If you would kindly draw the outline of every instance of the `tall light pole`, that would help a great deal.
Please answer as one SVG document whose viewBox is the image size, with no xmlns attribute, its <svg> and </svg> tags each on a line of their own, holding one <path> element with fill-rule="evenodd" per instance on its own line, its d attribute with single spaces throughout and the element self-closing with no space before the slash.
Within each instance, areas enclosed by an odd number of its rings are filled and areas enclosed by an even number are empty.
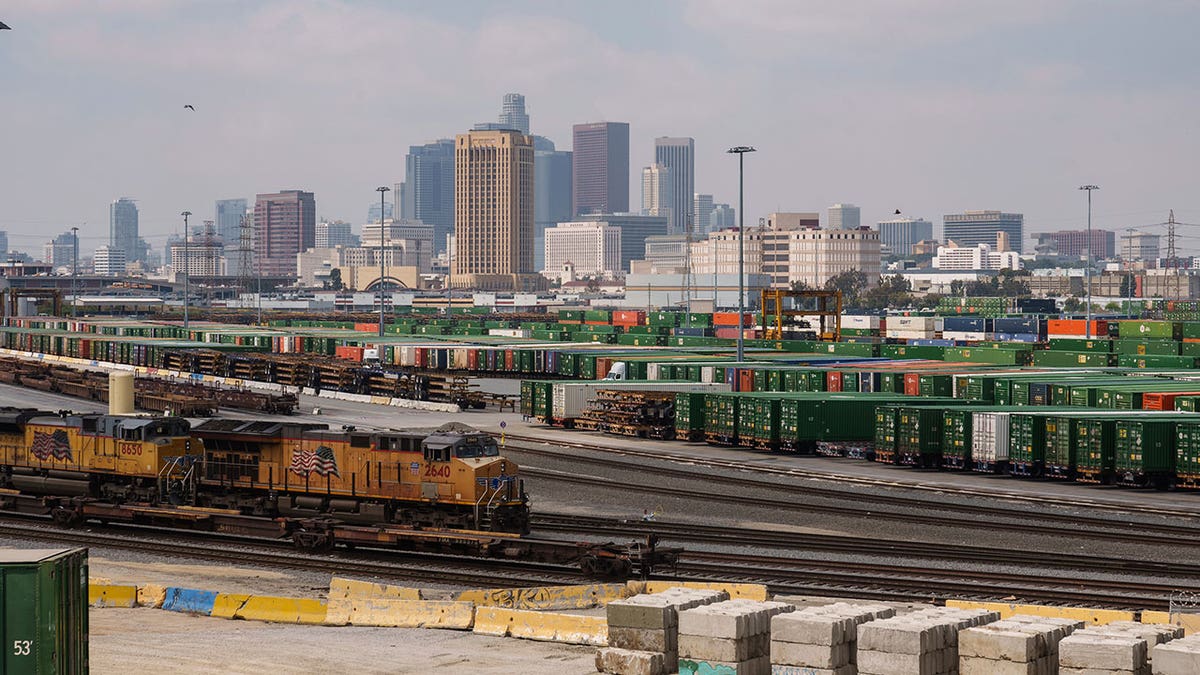
<svg viewBox="0 0 1200 675">
<path fill-rule="evenodd" d="M 186 210 L 181 213 L 184 219 L 183 235 L 184 239 L 183 269 L 184 273 L 183 324 L 185 332 L 189 330 L 189 284 L 190 280 L 189 267 L 189 232 L 188 219 L 192 213 Z"/>
<path fill-rule="evenodd" d="M 744 329 L 743 320 L 745 300 L 744 277 L 744 242 L 745 238 L 744 217 L 744 154 L 751 152 L 756 152 L 755 148 L 748 146 L 735 146 L 726 152 L 736 154 L 739 158 L 739 192 L 738 213 L 739 221 L 738 252 L 738 323 L 737 346 L 737 358 L 738 362 L 744 361 Z"/>
<path fill-rule="evenodd" d="M 71 230 L 73 237 L 73 252 L 72 271 L 71 290 L 72 318 L 75 318 L 77 314 L 77 286 L 78 264 L 78 227 L 72 227 Z"/>
<path fill-rule="evenodd" d="M 380 262 L 380 275 L 378 283 L 379 287 L 379 315 L 378 336 L 382 338 L 384 335 L 385 313 L 384 298 L 384 283 L 385 275 L 384 252 L 384 217 L 385 193 L 391 190 L 385 186 L 381 186 L 376 189 L 380 195 L 381 210 L 380 211 L 380 248 L 379 252 Z"/>
<path fill-rule="evenodd" d="M 1087 247 L 1088 251 L 1086 273 L 1086 339 L 1090 340 L 1092 336 L 1092 286 L 1091 279 L 1093 259 L 1092 224 L 1092 191 L 1099 190 L 1098 186 L 1089 184 L 1077 188 L 1087 192 L 1088 213 L 1087 218 Z"/>
</svg>

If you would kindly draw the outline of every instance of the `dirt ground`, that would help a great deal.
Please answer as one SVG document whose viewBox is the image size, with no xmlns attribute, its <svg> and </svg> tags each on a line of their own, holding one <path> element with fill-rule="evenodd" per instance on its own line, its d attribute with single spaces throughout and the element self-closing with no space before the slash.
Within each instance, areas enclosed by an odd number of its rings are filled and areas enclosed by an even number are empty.
<svg viewBox="0 0 1200 675">
<path fill-rule="evenodd" d="M 268 672 L 275 674 L 348 673 L 377 674 L 445 672 L 550 674 L 593 673 L 595 648 L 480 636 L 463 631 L 282 625 L 191 616 L 153 609 L 93 608 L 90 613 L 90 656 L 92 673 L 227 673 L 253 675 Z"/>
</svg>

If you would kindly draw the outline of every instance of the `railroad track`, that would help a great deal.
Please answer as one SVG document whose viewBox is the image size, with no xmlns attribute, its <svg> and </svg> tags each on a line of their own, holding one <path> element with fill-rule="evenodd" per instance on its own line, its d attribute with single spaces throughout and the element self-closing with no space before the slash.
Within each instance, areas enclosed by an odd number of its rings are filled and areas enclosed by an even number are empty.
<svg viewBox="0 0 1200 675">
<path fill-rule="evenodd" d="M 656 534 L 664 541 L 684 546 L 697 543 L 758 548 L 912 559 L 953 561 L 966 563 L 1020 565 L 1035 568 L 1070 570 L 1112 574 L 1116 573 L 1186 579 L 1189 586 L 1200 584 L 1200 565 L 1169 563 L 1113 557 L 963 545 L 949 546 L 941 543 L 899 540 L 883 541 L 871 538 L 765 529 L 755 529 L 660 521 L 624 521 L 618 519 L 560 514 L 535 514 L 531 520 L 535 530 L 546 532 L 581 532 L 636 537 Z M 700 554 L 689 548 L 688 559 Z"/>
<path fill-rule="evenodd" d="M 505 434 L 505 449 L 545 456 L 561 457 L 561 453 L 524 445 L 514 448 L 512 442 L 544 446 L 572 448 L 628 458 L 669 461 L 686 465 L 725 469 L 774 476 L 817 480 L 842 484 L 884 488 L 896 488 L 931 494 L 949 494 L 1059 507 L 1072 507 L 1142 515 L 1190 518 L 1200 518 L 1200 503 L 1195 509 L 1140 505 L 1121 502 L 1012 491 L 884 479 L 791 467 L 773 467 L 742 461 L 725 460 L 670 452 L 641 450 L 627 446 L 621 447 L 524 435 Z M 938 505 L 943 503 L 918 497 L 896 498 L 898 502 L 908 503 L 919 502 Z M 746 451 L 747 458 L 761 457 L 764 453 L 747 448 L 728 448 Z M 822 494 L 823 489 L 806 487 L 805 491 Z M 846 491 L 830 491 L 844 496 Z M 585 459 L 572 454 L 572 459 Z M 785 452 L 774 456 L 787 456 Z"/>
<path fill-rule="evenodd" d="M 727 475 L 714 479 L 713 472 L 701 470 L 711 466 L 703 459 L 688 460 L 689 465 L 700 466 L 700 470 L 649 465 L 618 458 L 571 455 L 570 461 L 626 470 L 646 480 L 663 477 L 699 481 L 729 487 L 740 487 L 788 493 L 787 499 L 753 497 L 735 493 L 723 493 L 713 489 L 697 490 L 663 486 L 661 482 L 641 483 L 546 469 L 522 464 L 521 471 L 527 477 L 542 477 L 561 482 L 649 493 L 665 497 L 675 497 L 806 512 L 820 512 L 838 515 L 976 529 L 984 522 L 989 529 L 1033 534 L 1172 546 L 1200 547 L 1200 527 L 1104 518 L 1039 511 L 1016 510 L 1002 506 L 957 503 L 950 505 L 938 501 L 904 496 L 872 494 L 868 497 L 844 490 L 798 485 Z M 561 451 L 546 448 L 514 447 L 510 444 L 504 452 L 564 459 Z M 821 497 L 840 502 L 826 504 L 799 500 L 803 496 Z M 894 511 L 887 506 L 926 510 L 928 514 Z M 740 471 L 754 471 L 755 467 L 736 465 Z M 967 517 L 961 514 L 973 514 L 987 518 Z M 595 446 L 582 446 L 590 450 Z"/>
</svg>

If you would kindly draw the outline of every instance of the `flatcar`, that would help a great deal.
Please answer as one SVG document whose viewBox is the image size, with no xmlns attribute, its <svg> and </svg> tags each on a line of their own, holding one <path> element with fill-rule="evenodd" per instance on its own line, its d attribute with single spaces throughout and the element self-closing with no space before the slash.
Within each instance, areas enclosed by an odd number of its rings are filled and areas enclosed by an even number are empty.
<svg viewBox="0 0 1200 675">
<path fill-rule="evenodd" d="M 281 516 L 296 518 L 322 516 L 352 523 L 409 525 L 414 527 L 455 528 L 526 534 L 529 528 L 529 507 L 516 464 L 502 456 L 493 436 L 456 425 L 431 431 L 371 431 L 349 427 L 335 432 L 322 424 L 265 421 L 211 420 L 194 427 L 191 433 L 205 445 L 205 460 L 199 482 L 199 506 L 237 510 L 248 515 Z"/>
</svg>

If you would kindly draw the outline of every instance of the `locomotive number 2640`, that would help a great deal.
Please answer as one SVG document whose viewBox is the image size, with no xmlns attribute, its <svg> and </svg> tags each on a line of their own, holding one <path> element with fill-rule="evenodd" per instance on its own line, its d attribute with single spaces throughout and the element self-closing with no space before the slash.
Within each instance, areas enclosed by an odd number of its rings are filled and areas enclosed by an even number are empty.
<svg viewBox="0 0 1200 675">
<path fill-rule="evenodd" d="M 431 464 L 426 466 L 424 477 L 433 477 L 448 478 L 450 475 L 450 467 L 448 464 L 440 466 L 436 466 Z"/>
</svg>

